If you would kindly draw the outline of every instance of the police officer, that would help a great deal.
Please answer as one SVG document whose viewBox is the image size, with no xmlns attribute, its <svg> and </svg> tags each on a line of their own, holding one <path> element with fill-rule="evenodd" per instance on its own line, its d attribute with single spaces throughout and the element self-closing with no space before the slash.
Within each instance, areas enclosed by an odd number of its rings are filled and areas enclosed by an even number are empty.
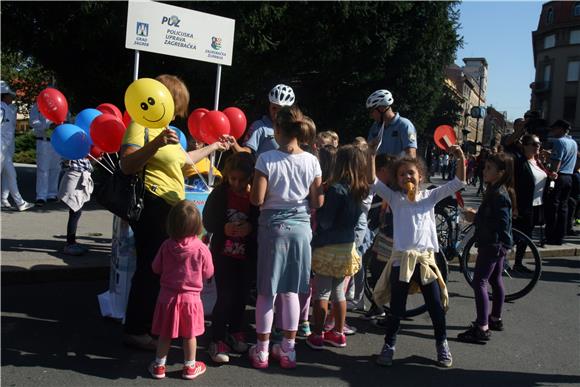
<svg viewBox="0 0 580 387">
<path fill-rule="evenodd" d="M 57 201 L 59 173 L 60 173 L 60 156 L 56 153 L 51 144 L 50 139 L 51 133 L 56 125 L 46 118 L 41 114 L 35 102 L 30 112 L 30 124 L 34 131 L 36 142 L 36 159 L 37 165 L 36 188 L 36 204 L 39 208 L 48 202 L 53 202 Z"/>
<path fill-rule="evenodd" d="M 0 110 L 1 120 L 1 177 L 2 181 L 1 204 L 2 208 L 10 208 L 12 204 L 7 200 L 10 193 L 19 211 L 24 211 L 34 206 L 34 205 L 25 201 L 20 194 L 18 188 L 16 171 L 13 164 L 13 157 L 15 150 L 15 135 L 17 112 L 17 107 L 13 103 L 15 95 L 6 82 L 0 80 L 1 98 Z"/>
<path fill-rule="evenodd" d="M 382 89 L 374 92 L 369 96 L 366 102 L 366 106 L 369 111 L 370 116 L 374 121 L 369 131 L 367 140 L 370 141 L 378 136 L 383 126 L 384 128 L 381 144 L 377 151 L 377 154 L 387 154 L 393 156 L 400 156 L 407 155 L 411 157 L 416 157 L 417 141 L 417 135 L 416 130 L 411 121 L 401 116 L 393 111 L 392 106 L 394 100 L 390 91 Z"/>
</svg>

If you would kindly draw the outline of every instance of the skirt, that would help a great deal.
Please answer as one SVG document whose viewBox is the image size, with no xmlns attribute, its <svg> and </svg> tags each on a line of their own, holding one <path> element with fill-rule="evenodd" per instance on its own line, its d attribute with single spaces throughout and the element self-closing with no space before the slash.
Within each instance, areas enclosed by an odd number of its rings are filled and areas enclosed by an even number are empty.
<svg viewBox="0 0 580 387">
<path fill-rule="evenodd" d="M 308 293 L 311 267 L 311 245 L 312 233 L 310 223 L 310 216 L 306 208 L 295 208 L 282 210 L 262 210 L 259 218 L 258 239 L 257 286 L 258 295 L 272 295 L 280 293 Z"/>
<path fill-rule="evenodd" d="M 189 339 L 203 334 L 205 330 L 203 305 L 199 293 L 187 292 L 179 292 L 172 290 L 161 288 L 153 316 L 152 333 L 163 338 L 182 338 Z"/>
</svg>

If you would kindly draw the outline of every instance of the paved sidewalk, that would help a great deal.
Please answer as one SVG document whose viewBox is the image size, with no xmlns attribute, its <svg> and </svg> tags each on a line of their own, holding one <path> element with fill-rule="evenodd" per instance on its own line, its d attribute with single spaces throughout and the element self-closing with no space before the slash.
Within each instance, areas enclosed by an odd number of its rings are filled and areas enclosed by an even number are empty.
<svg viewBox="0 0 580 387">
<path fill-rule="evenodd" d="M 15 210 L 3 210 L 0 215 L 1 227 L 1 261 L 2 279 L 5 283 L 47 281 L 70 279 L 106 279 L 109 271 L 112 224 L 112 215 L 94 203 L 87 203 L 80 220 L 77 237 L 78 241 L 90 249 L 86 255 L 78 257 L 67 256 L 61 252 L 65 243 L 68 209 L 63 203 L 55 203 L 39 208 L 34 208 L 22 213 Z M 34 201 L 34 195 L 36 166 L 16 164 L 20 189 L 25 200 Z M 562 246 L 549 246 L 539 249 L 543 257 L 568 256 L 580 255 L 580 237 L 572 237 Z M 468 187 L 464 196 L 467 206 L 478 207 L 480 199 L 476 196 L 474 187 Z M 442 184 L 442 179 L 432 178 L 433 184 Z"/>
</svg>

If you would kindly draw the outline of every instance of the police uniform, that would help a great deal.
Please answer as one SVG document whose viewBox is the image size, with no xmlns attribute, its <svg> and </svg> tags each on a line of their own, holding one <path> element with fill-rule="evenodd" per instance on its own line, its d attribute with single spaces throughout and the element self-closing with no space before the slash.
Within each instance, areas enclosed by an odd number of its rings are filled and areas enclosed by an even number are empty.
<svg viewBox="0 0 580 387">
<path fill-rule="evenodd" d="M 60 169 L 60 157 L 53 148 L 50 141 L 50 134 L 48 130 L 52 122 L 43 116 L 39 110 L 37 104 L 34 104 L 30 112 L 30 124 L 34 131 L 36 139 L 36 159 L 37 165 L 36 188 L 36 198 L 37 202 L 40 200 L 45 201 L 48 199 L 56 199 L 58 192 L 58 184 Z"/>
<path fill-rule="evenodd" d="M 394 118 L 391 121 L 384 129 L 381 145 L 377 151 L 377 154 L 385 154 L 393 156 L 403 156 L 406 148 L 417 148 L 417 136 L 415 128 L 411 121 L 403 117 L 396 113 Z M 377 137 L 380 132 L 382 124 L 374 122 L 370 129 L 367 140 L 370 141 L 376 137 Z"/>
</svg>

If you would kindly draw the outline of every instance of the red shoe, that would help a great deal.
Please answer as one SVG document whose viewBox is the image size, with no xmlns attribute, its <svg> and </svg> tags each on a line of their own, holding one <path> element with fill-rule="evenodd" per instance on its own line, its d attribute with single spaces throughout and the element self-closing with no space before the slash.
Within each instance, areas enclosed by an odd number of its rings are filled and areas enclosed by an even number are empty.
<svg viewBox="0 0 580 387">
<path fill-rule="evenodd" d="M 206 372 L 206 366 L 203 362 L 199 361 L 196 361 L 194 365 L 195 366 L 188 366 L 184 365 L 182 373 L 182 378 L 190 380 L 194 379 L 203 374 Z"/>
<path fill-rule="evenodd" d="M 311 348 L 317 350 L 323 349 L 324 347 L 324 340 L 323 335 L 318 335 L 314 333 L 312 333 L 306 340 L 306 344 Z"/>
<path fill-rule="evenodd" d="M 341 348 L 346 347 L 346 336 L 342 333 L 332 330 L 333 331 L 324 332 L 324 342 L 332 346 Z"/>
<path fill-rule="evenodd" d="M 279 360 L 281 368 L 292 369 L 296 368 L 296 351 L 292 350 L 288 352 L 284 352 L 280 344 L 274 344 L 272 347 L 271 354 L 274 359 Z"/>
<path fill-rule="evenodd" d="M 269 364 L 269 356 L 268 352 L 258 351 L 256 345 L 253 345 L 249 350 L 249 356 L 253 367 L 257 369 L 263 369 L 268 368 Z"/>
<path fill-rule="evenodd" d="M 157 364 L 155 361 L 150 364 L 148 368 L 149 372 L 153 378 L 158 379 L 162 379 L 166 377 L 165 372 L 166 368 L 165 365 L 161 365 Z"/>
</svg>

